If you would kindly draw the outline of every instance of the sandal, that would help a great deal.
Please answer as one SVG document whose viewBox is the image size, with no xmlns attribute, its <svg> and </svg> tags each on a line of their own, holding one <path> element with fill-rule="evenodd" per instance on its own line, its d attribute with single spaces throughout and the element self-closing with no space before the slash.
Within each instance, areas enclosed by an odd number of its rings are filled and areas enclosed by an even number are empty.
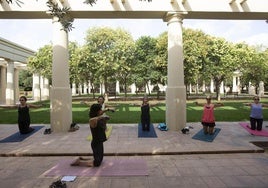
<svg viewBox="0 0 268 188">
<path fill-rule="evenodd" d="M 67 187 L 66 183 L 61 181 L 62 180 L 58 180 L 58 181 L 52 183 L 49 187 L 50 188 L 66 188 Z"/>
</svg>

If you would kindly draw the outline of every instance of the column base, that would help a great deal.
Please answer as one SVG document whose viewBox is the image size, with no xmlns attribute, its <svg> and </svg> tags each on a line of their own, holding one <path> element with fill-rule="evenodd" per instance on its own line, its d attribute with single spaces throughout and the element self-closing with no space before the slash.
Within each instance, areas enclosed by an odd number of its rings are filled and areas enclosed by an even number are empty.
<svg viewBox="0 0 268 188">
<path fill-rule="evenodd" d="M 166 123 L 169 129 L 175 131 L 176 131 L 180 130 L 186 126 L 186 88 L 185 86 L 181 86 L 179 87 L 167 87 L 166 90 Z"/>
<path fill-rule="evenodd" d="M 69 129 L 72 122 L 72 100 L 71 89 L 69 88 L 53 88 L 52 86 L 51 91 L 51 105 L 50 110 L 51 110 L 50 114 L 50 118 L 51 128 L 53 132 L 68 132 Z"/>
</svg>

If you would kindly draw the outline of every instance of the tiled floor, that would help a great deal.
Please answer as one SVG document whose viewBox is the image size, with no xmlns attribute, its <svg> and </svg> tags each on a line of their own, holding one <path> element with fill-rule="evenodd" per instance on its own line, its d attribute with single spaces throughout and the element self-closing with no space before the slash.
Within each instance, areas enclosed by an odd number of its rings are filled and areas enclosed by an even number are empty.
<svg viewBox="0 0 268 188">
<path fill-rule="evenodd" d="M 255 141 L 264 141 L 268 142 L 268 137 L 261 137 L 251 135 L 235 122 L 218 122 L 216 126 L 222 130 L 213 142 L 205 142 L 192 139 L 192 136 L 201 129 L 200 123 L 187 123 L 195 128 L 190 130 L 190 134 L 183 134 L 178 131 L 171 131 L 163 132 L 156 129 L 157 138 L 138 138 L 137 133 L 137 125 L 123 124 L 110 125 L 113 126 L 112 134 L 109 139 L 105 144 L 105 155 L 104 159 L 115 158 L 141 158 L 145 160 L 148 168 L 148 176 L 99 177 L 79 177 L 73 182 L 67 182 L 67 187 L 76 187 L 129 188 L 139 188 L 188 187 L 186 188 L 203 187 L 259 187 L 268 188 L 268 154 L 263 149 L 249 143 Z M 53 182 L 62 177 L 48 177 L 44 176 L 44 172 L 51 168 L 61 160 L 65 159 L 74 158 L 79 155 L 91 155 L 90 142 L 85 139 L 90 132 L 87 125 L 80 125 L 80 129 L 76 132 L 60 133 L 53 133 L 49 135 L 43 135 L 45 127 L 38 132 L 21 142 L 15 143 L 0 143 L 0 174 L 1 188 L 10 187 L 15 188 L 48 187 Z M 17 125 L 0 125 L 0 139 L 7 137 L 17 131 Z M 265 126 L 268 122 L 264 122 L 264 129 L 268 130 Z"/>
</svg>

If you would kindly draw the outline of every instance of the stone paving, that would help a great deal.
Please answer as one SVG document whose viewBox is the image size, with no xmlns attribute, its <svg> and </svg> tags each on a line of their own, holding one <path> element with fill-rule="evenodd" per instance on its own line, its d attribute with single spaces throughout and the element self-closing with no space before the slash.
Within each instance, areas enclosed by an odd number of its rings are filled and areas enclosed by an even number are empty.
<svg viewBox="0 0 268 188">
<path fill-rule="evenodd" d="M 138 138 L 138 133 L 137 125 L 131 124 L 116 124 L 108 125 L 113 127 L 112 133 L 109 139 L 105 144 L 105 156 L 103 160 L 113 158 L 121 159 L 130 158 L 141 158 L 145 160 L 148 168 L 148 176 L 86 177 L 79 177 L 73 182 L 67 182 L 67 187 L 75 187 L 130 188 L 140 188 L 185 187 L 189 188 L 193 187 L 259 187 L 268 188 L 268 155 L 263 148 L 258 147 L 250 142 L 268 142 L 268 137 L 252 136 L 236 122 L 218 122 L 217 127 L 222 129 L 213 142 L 205 142 L 192 139 L 192 136 L 199 131 L 202 127 L 199 123 L 187 123 L 187 126 L 193 126 L 189 134 L 183 134 L 179 131 L 161 131 L 155 128 L 158 138 Z M 21 142 L 9 143 L 0 143 L 0 187 L 25 188 L 37 187 L 46 188 L 61 177 L 48 177 L 43 174 L 60 161 L 64 159 L 75 159 L 76 156 L 91 156 L 90 142 L 85 138 L 91 133 L 87 124 L 80 124 L 80 129 L 76 132 L 44 134 L 43 133 L 47 125 L 36 133 Z M 10 125 L 0 125 L 0 140 L 16 132 L 18 126 L 14 124 Z M 268 131 L 267 122 L 264 122 L 264 129 Z"/>
</svg>

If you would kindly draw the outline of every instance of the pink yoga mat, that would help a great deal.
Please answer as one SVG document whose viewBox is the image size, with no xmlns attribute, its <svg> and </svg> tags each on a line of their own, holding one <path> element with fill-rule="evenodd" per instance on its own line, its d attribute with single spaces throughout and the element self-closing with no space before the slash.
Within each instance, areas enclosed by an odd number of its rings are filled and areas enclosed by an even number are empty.
<svg viewBox="0 0 268 188">
<path fill-rule="evenodd" d="M 148 175 L 146 162 L 144 160 L 140 159 L 114 159 L 112 160 L 104 160 L 101 165 L 100 167 L 90 167 L 74 166 L 70 166 L 70 164 L 75 160 L 63 160 L 61 161 L 56 165 L 44 173 L 45 176 L 144 176 Z"/>
<path fill-rule="evenodd" d="M 264 136 L 268 137 L 268 131 L 262 129 L 261 131 L 253 130 L 251 129 L 249 123 L 244 122 L 240 122 L 242 123 L 239 123 L 239 125 L 246 129 L 250 134 L 257 136 Z"/>
</svg>

